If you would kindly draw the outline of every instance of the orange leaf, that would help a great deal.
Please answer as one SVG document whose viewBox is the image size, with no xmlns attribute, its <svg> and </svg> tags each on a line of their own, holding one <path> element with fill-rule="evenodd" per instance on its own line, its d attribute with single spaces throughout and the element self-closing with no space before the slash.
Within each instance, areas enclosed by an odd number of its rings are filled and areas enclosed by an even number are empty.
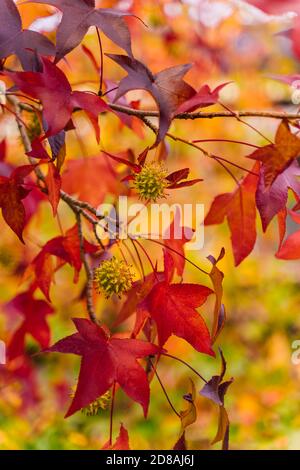
<svg viewBox="0 0 300 470">
<path fill-rule="evenodd" d="M 58 170 L 54 163 L 50 162 L 48 165 L 48 173 L 45 179 L 46 187 L 47 187 L 49 200 L 52 206 L 53 211 L 53 215 L 55 216 L 57 212 L 57 208 L 59 203 L 60 197 L 61 182 L 61 178 Z"/>
<path fill-rule="evenodd" d="M 205 225 L 210 225 L 222 223 L 226 215 L 231 233 L 231 238 L 235 263 L 237 267 L 249 254 L 252 250 L 255 244 L 256 238 L 256 209 L 255 194 L 259 177 L 250 172 L 241 182 L 236 190 L 231 193 L 222 194 L 217 196 L 214 200 L 208 213 L 205 219 Z M 252 171 L 257 172 L 259 164 L 256 163 Z"/>
<path fill-rule="evenodd" d="M 95 157 L 74 160 L 70 160 L 66 165 L 66 169 L 62 176 L 62 189 L 71 194 L 77 194 L 78 198 L 91 204 L 95 207 L 102 202 L 107 193 L 117 194 L 118 184 L 115 172 L 112 166 L 108 164 L 106 159 L 100 156 Z"/>
<path fill-rule="evenodd" d="M 277 131 L 275 138 L 275 144 L 271 144 L 260 148 L 247 157 L 249 158 L 263 162 L 264 174 L 264 178 L 266 189 L 274 182 L 278 175 L 282 173 L 289 165 L 292 161 L 298 157 L 300 153 L 300 139 L 291 133 L 288 123 L 286 121 L 282 121 Z"/>
</svg>

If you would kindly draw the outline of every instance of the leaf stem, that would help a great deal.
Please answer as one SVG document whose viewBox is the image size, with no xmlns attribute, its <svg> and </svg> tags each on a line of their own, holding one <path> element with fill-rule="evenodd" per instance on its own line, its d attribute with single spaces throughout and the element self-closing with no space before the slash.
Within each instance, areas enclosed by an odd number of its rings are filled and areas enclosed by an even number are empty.
<svg viewBox="0 0 300 470">
<path fill-rule="evenodd" d="M 196 374 L 200 379 L 206 383 L 207 383 L 206 379 L 191 366 L 188 363 L 181 359 L 177 357 L 167 353 L 163 353 L 160 355 L 171 358 L 180 362 L 186 366 Z"/>
<path fill-rule="evenodd" d="M 154 372 L 166 398 L 171 408 L 178 418 L 181 418 L 180 413 L 178 413 L 171 401 L 165 388 L 158 374 L 156 369 L 151 360 L 152 359 L 149 359 L 149 363 L 151 366 Z"/>
<path fill-rule="evenodd" d="M 195 149 L 200 151 L 205 157 L 210 158 L 216 161 L 216 163 L 221 163 L 217 160 L 222 160 L 223 162 L 227 162 L 227 163 L 248 173 L 252 173 L 251 171 L 237 164 L 226 159 L 221 157 L 217 157 L 211 154 L 203 148 L 197 145 L 192 141 L 189 141 L 180 137 L 174 136 L 174 135 L 170 133 L 166 133 L 166 136 L 172 139 L 172 140 L 181 142 L 194 148 Z M 145 117 L 140 116 L 140 118 L 145 124 L 148 128 L 149 127 L 156 135 L 159 129 L 155 126 Z M 228 168 L 223 165 L 222 165 L 224 169 L 228 172 Z"/>
<path fill-rule="evenodd" d="M 134 249 L 138 259 L 142 274 L 143 278 L 143 281 L 145 281 L 145 272 L 144 268 L 139 251 L 138 252 L 137 248 L 132 239 L 130 239 L 132 245 Z"/>
<path fill-rule="evenodd" d="M 273 142 L 261 132 L 254 126 L 251 124 L 247 122 L 242 120 L 240 117 L 240 114 L 241 113 L 232 111 L 229 107 L 219 101 L 219 103 L 224 109 L 232 114 L 237 120 L 251 129 L 271 144 L 273 144 Z"/>
<path fill-rule="evenodd" d="M 102 96 L 103 78 L 103 62 L 104 64 L 103 50 L 101 38 L 100 34 L 99 29 L 100 28 L 96 27 L 97 36 L 99 45 L 100 53 L 100 80 L 98 96 Z"/>
<path fill-rule="evenodd" d="M 203 143 L 220 142 L 231 143 L 243 145 L 258 149 L 260 148 L 259 146 L 246 142 L 242 141 L 227 139 L 221 139 L 217 138 L 219 139 L 203 139 L 193 140 L 193 143 Z"/>
<path fill-rule="evenodd" d="M 142 251 L 145 255 L 148 260 L 150 265 L 157 280 L 158 280 L 157 273 L 156 274 L 156 269 L 150 257 L 145 249 L 141 243 L 137 240 L 131 237 L 129 238 L 134 242 L 132 243 L 136 243 L 137 245 Z"/>
<path fill-rule="evenodd" d="M 174 252 L 174 253 L 182 258 L 193 266 L 204 274 L 209 275 L 210 275 L 210 273 L 201 268 L 193 262 L 180 253 L 174 249 L 157 240 L 149 238 L 148 240 L 161 246 L 169 250 L 170 251 Z"/>
</svg>

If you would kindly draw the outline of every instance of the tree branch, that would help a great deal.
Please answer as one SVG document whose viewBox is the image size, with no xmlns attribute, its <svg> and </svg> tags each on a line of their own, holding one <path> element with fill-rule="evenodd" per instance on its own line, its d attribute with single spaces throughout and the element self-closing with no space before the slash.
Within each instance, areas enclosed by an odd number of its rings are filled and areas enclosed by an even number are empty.
<svg viewBox="0 0 300 470">
<path fill-rule="evenodd" d="M 24 109 L 22 105 L 15 96 L 9 96 L 8 101 L 14 106 L 17 124 L 25 151 L 27 153 L 31 151 L 31 143 L 27 133 L 27 131 L 22 121 L 21 114 L 21 110 Z M 97 217 L 97 210 L 93 206 L 88 203 L 84 201 L 79 200 L 73 197 L 64 191 L 60 189 L 60 195 L 61 199 L 65 201 L 72 209 L 75 208 L 83 210 L 87 210 L 100 220 L 104 217 Z M 44 182 L 46 178 L 38 166 L 35 170 L 36 175 L 38 179 Z M 32 164 L 36 164 L 36 160 L 33 158 L 28 156 L 29 162 Z M 88 218 L 85 213 L 82 212 L 85 217 Z"/>
<path fill-rule="evenodd" d="M 250 170 L 239 165 L 224 158 L 215 156 L 204 149 L 198 145 L 194 142 L 175 136 L 169 133 L 165 135 L 175 141 L 179 141 L 198 150 L 202 153 L 204 157 L 210 158 L 222 165 L 225 170 L 228 171 L 227 167 L 221 162 L 225 162 L 237 168 L 250 174 L 258 175 Z M 158 128 L 153 124 L 151 122 L 147 117 L 141 116 L 140 118 L 148 128 L 149 128 L 153 131 L 156 136 L 158 132 Z"/>
<path fill-rule="evenodd" d="M 204 112 L 180 113 L 175 115 L 173 119 L 188 120 L 202 119 L 225 118 L 250 117 L 272 118 L 277 119 L 286 119 L 295 120 L 300 119 L 300 114 L 294 113 L 289 113 L 278 111 L 266 111 L 250 110 L 248 111 L 237 111 L 231 112 L 227 111 L 209 112 Z M 139 118 L 148 117 L 159 117 L 159 112 L 155 111 L 137 110 L 127 107 L 115 104 L 108 105 L 115 111 L 129 115 L 135 116 Z"/>
<path fill-rule="evenodd" d="M 93 274 L 88 262 L 84 247 L 84 239 L 83 235 L 81 215 L 85 216 L 93 225 L 98 222 L 91 217 L 85 210 L 90 211 L 94 216 L 98 216 L 96 209 L 86 202 L 78 200 L 69 195 L 65 191 L 61 190 L 60 193 L 61 199 L 65 201 L 73 211 L 75 214 L 77 222 L 80 245 L 80 256 L 86 272 L 87 281 L 86 294 L 87 309 L 90 318 L 94 323 L 98 323 L 95 312 L 93 302 Z M 9 100 L 15 109 L 16 119 L 23 145 L 26 153 L 31 152 L 31 143 L 25 127 L 21 118 L 21 109 L 17 98 L 10 96 Z M 45 176 L 38 166 L 35 171 L 38 180 L 45 182 Z M 28 158 L 31 164 L 36 164 L 36 160 L 29 156 Z"/>
</svg>

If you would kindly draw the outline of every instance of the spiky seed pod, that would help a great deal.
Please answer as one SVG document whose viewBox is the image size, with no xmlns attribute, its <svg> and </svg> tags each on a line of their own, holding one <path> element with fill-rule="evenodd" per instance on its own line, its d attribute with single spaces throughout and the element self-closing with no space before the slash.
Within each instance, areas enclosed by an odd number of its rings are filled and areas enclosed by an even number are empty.
<svg viewBox="0 0 300 470">
<path fill-rule="evenodd" d="M 95 416 L 99 414 L 100 410 L 106 410 L 108 407 L 110 403 L 111 399 L 111 392 L 109 389 L 106 393 L 99 397 L 91 403 L 85 407 L 81 409 L 81 412 L 87 416 Z M 70 397 L 74 398 L 75 395 L 76 385 L 74 385 L 71 390 Z"/>
<path fill-rule="evenodd" d="M 99 267 L 94 270 L 94 279 L 98 293 L 103 293 L 107 299 L 114 294 L 117 294 L 120 298 L 123 293 L 128 291 L 132 287 L 133 277 L 134 277 L 129 265 L 124 261 L 114 257 L 109 260 L 106 260 L 101 263 Z"/>
<path fill-rule="evenodd" d="M 146 200 L 155 201 L 160 198 L 164 196 L 166 187 L 168 183 L 166 179 L 167 174 L 167 170 L 160 164 L 153 162 L 143 166 L 140 172 L 135 175 L 134 185 L 141 199 Z"/>
<path fill-rule="evenodd" d="M 111 393 L 112 392 L 108 391 L 106 393 L 85 407 L 80 411 L 87 416 L 94 416 L 98 415 L 101 410 L 105 410 L 108 408 L 111 398 Z"/>
<path fill-rule="evenodd" d="M 36 138 L 39 137 L 42 131 L 41 127 L 40 122 L 36 114 L 33 114 L 32 118 L 28 124 L 27 127 L 27 133 L 29 138 L 31 142 Z"/>
</svg>

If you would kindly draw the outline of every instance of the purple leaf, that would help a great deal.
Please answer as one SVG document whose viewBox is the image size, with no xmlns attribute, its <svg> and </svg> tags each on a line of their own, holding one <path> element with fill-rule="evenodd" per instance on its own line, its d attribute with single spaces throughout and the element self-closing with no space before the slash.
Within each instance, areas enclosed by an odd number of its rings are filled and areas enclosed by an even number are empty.
<svg viewBox="0 0 300 470">
<path fill-rule="evenodd" d="M 20 15 L 17 8 L 12 0 L 2 0 L 0 11 L 0 59 L 6 58 L 12 54 L 16 54 L 19 59 L 24 70 L 29 71 L 36 71 L 36 60 L 34 52 L 46 56 L 55 56 L 55 48 L 51 41 L 44 36 L 37 32 L 29 30 L 22 30 L 22 24 Z"/>
<path fill-rule="evenodd" d="M 117 93 L 115 97 L 115 101 L 130 91 L 142 89 L 148 91 L 152 96 L 156 102 L 159 109 L 160 118 L 159 119 L 159 130 L 156 141 L 153 147 L 159 144 L 165 136 L 170 126 L 174 113 L 181 104 L 192 97 L 196 93 L 194 89 L 182 79 L 191 68 L 191 64 L 180 65 L 166 69 L 154 75 L 141 61 L 123 55 L 105 54 L 122 67 L 128 74 L 126 77 L 121 80 Z"/>
<path fill-rule="evenodd" d="M 275 215 L 277 214 L 286 206 L 288 197 L 288 188 L 292 189 L 300 198 L 300 181 L 296 178 L 300 176 L 300 167 L 296 160 L 281 174 L 276 178 L 274 182 L 269 188 L 265 188 L 263 169 L 261 167 L 259 181 L 256 193 L 256 203 L 261 217 L 263 230 L 265 232 L 269 224 Z"/>
<path fill-rule="evenodd" d="M 95 0 L 31 0 L 31 3 L 40 3 L 53 5 L 63 12 L 62 20 L 57 31 L 56 58 L 57 62 L 79 45 L 90 27 L 95 26 L 99 28 L 106 36 L 132 56 L 130 32 L 124 18 L 130 14 L 113 9 L 95 9 Z"/>
</svg>

